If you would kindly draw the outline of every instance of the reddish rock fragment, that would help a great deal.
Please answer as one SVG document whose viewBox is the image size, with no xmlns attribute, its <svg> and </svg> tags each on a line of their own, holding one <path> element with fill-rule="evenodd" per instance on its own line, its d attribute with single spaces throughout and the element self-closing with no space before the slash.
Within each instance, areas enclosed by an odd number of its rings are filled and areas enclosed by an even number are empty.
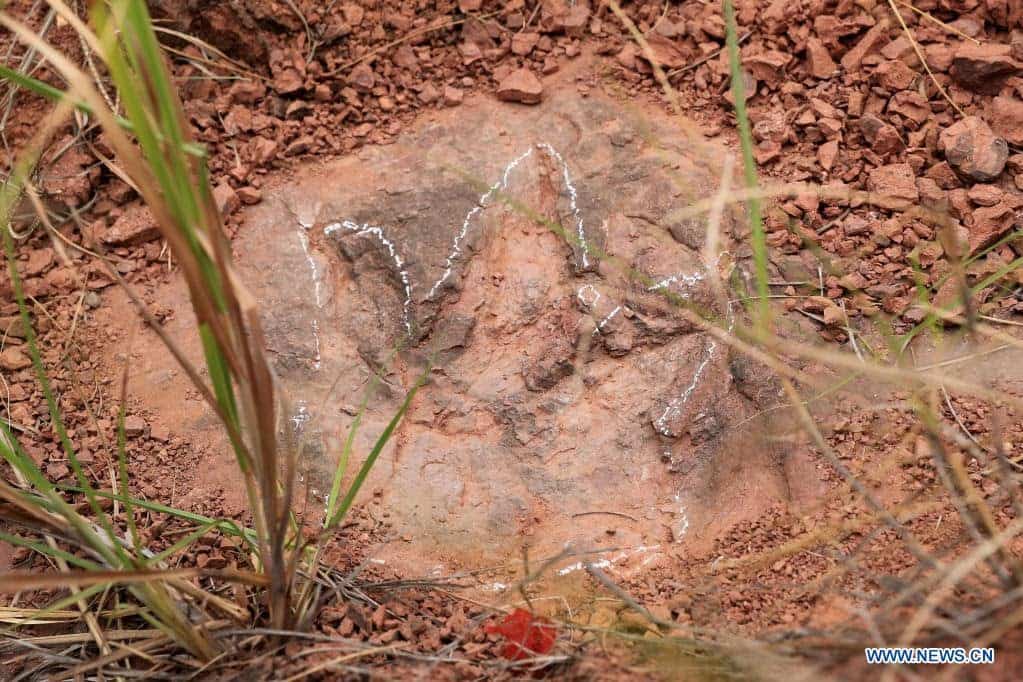
<svg viewBox="0 0 1023 682">
<path fill-rule="evenodd" d="M 1005 140 L 996 136 L 987 123 L 977 116 L 969 116 L 940 132 L 938 143 L 938 149 L 944 151 L 949 164 L 956 168 L 959 173 L 977 182 L 991 182 L 999 176 L 1004 168 L 1008 157 L 1008 147 Z"/>
<path fill-rule="evenodd" d="M 897 163 L 874 168 L 869 172 L 867 186 L 870 192 L 880 195 L 877 203 L 882 206 L 890 208 L 903 208 L 905 203 L 914 203 L 918 201 L 919 196 L 912 167 L 907 163 Z"/>
<path fill-rule="evenodd" d="M 364 93 L 370 92 L 374 87 L 376 80 L 375 74 L 369 65 L 364 62 L 355 66 L 349 76 L 349 83 L 358 91 Z"/>
<path fill-rule="evenodd" d="M 841 66 L 848 72 L 856 71 L 861 66 L 863 58 L 869 53 L 883 46 L 887 41 L 888 22 L 885 18 L 876 24 L 859 40 L 860 41 L 841 58 Z"/>
<path fill-rule="evenodd" d="M 241 201 L 238 195 L 232 187 L 224 181 L 215 187 L 212 192 L 214 201 L 223 217 L 227 216 L 239 208 Z"/>
<path fill-rule="evenodd" d="M 418 94 L 418 99 L 425 104 L 429 104 L 432 103 L 442 96 L 440 92 L 432 83 L 428 82 L 423 85 Z"/>
<path fill-rule="evenodd" d="M 263 137 L 256 137 L 251 141 L 249 146 L 252 158 L 260 165 L 265 165 L 274 159 L 277 154 L 279 146 L 276 141 Z"/>
<path fill-rule="evenodd" d="M 136 203 L 131 205 L 116 219 L 114 223 L 101 237 L 101 241 L 108 246 L 129 246 L 141 244 L 157 238 L 160 233 L 156 221 L 148 207 L 140 203 Z"/>
<path fill-rule="evenodd" d="M 445 86 L 443 93 L 443 101 L 446 106 L 452 107 L 461 104 L 464 98 L 464 94 L 462 89 L 451 86 Z"/>
<path fill-rule="evenodd" d="M 785 75 L 785 69 L 791 58 L 787 54 L 774 50 L 769 50 L 744 59 L 744 64 L 755 78 L 771 87 L 776 87 L 783 79 Z"/>
<path fill-rule="evenodd" d="M 408 44 L 403 44 L 396 49 L 392 59 L 393 63 L 401 69 L 410 70 L 415 70 L 418 66 L 418 58 L 414 50 Z M 459 49 L 461 50 L 461 45 Z"/>
<path fill-rule="evenodd" d="M 530 32 L 517 33 L 512 37 L 511 44 L 511 50 L 513 54 L 524 56 L 529 55 L 537 45 L 540 37 L 538 33 Z"/>
<path fill-rule="evenodd" d="M 29 260 L 22 271 L 22 277 L 32 277 L 41 274 L 52 266 L 54 261 L 54 253 L 52 248 L 40 248 L 32 251 L 29 256 Z"/>
<path fill-rule="evenodd" d="M 979 206 L 993 206 L 999 203 L 1003 195 L 1003 191 L 999 187 L 989 184 L 976 184 L 968 190 L 968 195 L 971 201 Z"/>
<path fill-rule="evenodd" d="M 896 113 L 911 121 L 919 125 L 923 124 L 932 114 L 928 100 L 915 91 L 903 91 L 896 93 L 889 102 L 888 111 L 892 113 Z"/>
<path fill-rule="evenodd" d="M 922 205 L 934 208 L 939 208 L 943 206 L 947 200 L 946 190 L 942 190 L 933 179 L 925 177 L 921 177 L 917 179 L 917 187 L 920 197 L 920 201 Z"/>
<path fill-rule="evenodd" d="M 27 368 L 32 365 L 32 360 L 20 347 L 12 346 L 0 351 L 0 369 L 7 371 L 16 371 Z"/>
<path fill-rule="evenodd" d="M 834 165 L 839 152 L 839 144 L 837 140 L 832 140 L 821 145 L 818 149 L 818 162 L 825 171 L 830 171 Z"/>
<path fill-rule="evenodd" d="M 483 58 L 483 53 L 479 46 L 471 42 L 466 42 L 459 45 L 459 51 L 462 55 L 462 60 L 464 65 L 469 65 Z"/>
<path fill-rule="evenodd" d="M 260 190 L 254 187 L 246 185 L 238 189 L 236 193 L 242 204 L 249 205 L 253 205 L 259 203 L 262 199 L 262 194 Z"/>
<path fill-rule="evenodd" d="M 644 49 L 639 50 L 637 56 L 649 61 L 651 58 L 664 69 L 673 69 L 683 67 L 686 63 L 686 58 L 680 47 L 674 42 L 657 33 L 653 33 L 646 38 L 649 48 L 649 53 Z"/>
<path fill-rule="evenodd" d="M 823 80 L 832 77 L 837 69 L 837 65 L 824 45 L 819 39 L 812 37 L 807 39 L 806 47 L 807 63 L 807 67 L 810 74 L 815 78 Z"/>
<path fill-rule="evenodd" d="M 989 111 L 988 120 L 994 133 L 1005 139 L 1010 144 L 1023 146 L 1023 100 L 1010 96 L 999 96 L 992 100 Z"/>
<path fill-rule="evenodd" d="M 1011 57 L 1011 46 L 992 42 L 985 42 L 979 45 L 967 41 L 957 49 L 952 62 L 950 73 L 953 79 L 965 88 L 979 93 L 993 95 L 998 94 L 1007 79 L 1023 72 L 1023 65 Z"/>
<path fill-rule="evenodd" d="M 314 146 L 315 141 L 312 137 L 307 135 L 298 138 L 289 144 L 285 150 L 285 154 L 290 156 L 302 154 L 308 152 Z"/>
<path fill-rule="evenodd" d="M 912 85 L 917 76 L 916 72 L 900 60 L 892 60 L 880 64 L 875 70 L 873 75 L 881 87 L 889 91 L 895 91 L 907 89 Z"/>
<path fill-rule="evenodd" d="M 883 156 L 902 149 L 904 145 L 901 137 L 895 127 L 872 114 L 865 114 L 860 120 L 860 129 L 864 137 L 871 146 L 872 151 Z"/>
<path fill-rule="evenodd" d="M 233 102 L 241 104 L 254 104 L 266 95 L 266 87 L 262 82 L 253 80 L 239 80 L 232 85 L 229 91 L 229 97 Z"/>
<path fill-rule="evenodd" d="M 957 188 L 961 184 L 958 177 L 949 164 L 945 161 L 941 161 L 931 166 L 926 173 L 926 177 L 933 179 L 940 188 L 947 190 Z"/>
<path fill-rule="evenodd" d="M 147 424 L 143 418 L 136 416 L 127 416 L 124 420 L 124 425 L 125 435 L 129 437 L 138 437 L 144 435 Z"/>
<path fill-rule="evenodd" d="M 973 211 L 973 224 L 969 229 L 969 236 L 970 252 L 973 253 L 990 245 L 997 241 L 1000 237 L 1013 228 L 1017 218 L 1016 212 L 1011 204 L 1004 200 L 995 205 L 988 207 L 980 207 Z"/>
<path fill-rule="evenodd" d="M 571 6 L 562 21 L 562 26 L 565 34 L 574 37 L 580 37 L 584 34 L 590 15 L 590 10 L 587 3 L 583 2 L 577 2 Z"/>
<path fill-rule="evenodd" d="M 947 71 L 951 66 L 953 59 L 953 52 L 951 47 L 945 43 L 932 43 L 927 45 L 924 51 L 926 61 L 931 70 L 936 73 L 942 73 Z"/>
<path fill-rule="evenodd" d="M 543 90 L 542 84 L 536 76 L 529 70 L 525 68 L 521 68 L 512 72 L 502 79 L 498 87 L 497 94 L 498 98 L 505 101 L 519 102 L 526 104 L 535 104 L 541 102 Z"/>
</svg>

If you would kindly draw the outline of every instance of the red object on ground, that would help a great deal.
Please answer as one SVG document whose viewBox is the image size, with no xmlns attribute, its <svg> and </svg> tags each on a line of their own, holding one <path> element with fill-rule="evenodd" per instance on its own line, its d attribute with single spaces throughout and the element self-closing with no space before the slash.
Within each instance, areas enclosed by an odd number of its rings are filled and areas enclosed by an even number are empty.
<svg viewBox="0 0 1023 682">
<path fill-rule="evenodd" d="M 500 652 L 501 657 L 514 661 L 544 654 L 550 651 L 556 639 L 557 633 L 556 628 L 545 618 L 536 616 L 524 609 L 518 608 L 496 623 L 490 623 L 485 626 L 486 632 L 499 634 L 508 640 Z"/>
</svg>

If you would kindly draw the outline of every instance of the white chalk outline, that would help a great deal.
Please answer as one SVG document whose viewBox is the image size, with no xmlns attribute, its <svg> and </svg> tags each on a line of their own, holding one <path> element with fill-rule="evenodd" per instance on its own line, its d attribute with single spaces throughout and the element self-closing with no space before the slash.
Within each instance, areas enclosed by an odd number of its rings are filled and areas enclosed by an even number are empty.
<svg viewBox="0 0 1023 682">
<path fill-rule="evenodd" d="M 610 320 L 622 310 L 623 306 L 617 305 L 614 309 L 599 322 L 597 324 L 590 336 L 602 333 L 604 327 L 610 322 Z"/>
<path fill-rule="evenodd" d="M 679 273 L 668 277 L 647 288 L 647 291 L 656 291 L 669 288 L 672 283 L 679 283 L 690 288 L 705 279 L 705 274 L 700 272 L 693 273 Z M 685 290 L 681 296 L 688 298 L 690 294 Z"/>
<path fill-rule="evenodd" d="M 443 274 L 432 286 L 426 298 L 431 301 L 438 290 L 452 274 L 455 260 L 461 253 L 461 243 L 467 235 L 473 218 L 486 207 L 486 202 L 494 196 L 498 191 L 507 187 L 510 173 L 525 159 L 532 154 L 534 149 L 530 148 L 507 165 L 500 180 L 496 181 L 477 201 L 464 218 L 461 230 L 455 237 L 451 251 L 447 257 Z"/>
<path fill-rule="evenodd" d="M 687 403 L 697 386 L 703 372 L 713 355 L 717 345 L 716 340 L 711 340 L 707 350 L 705 356 L 695 371 L 691 381 L 683 393 L 670 402 L 660 417 L 654 423 L 655 430 L 660 434 L 666 437 L 672 437 L 666 425 L 667 420 L 680 414 L 682 408 Z"/>
<path fill-rule="evenodd" d="M 586 238 L 582 216 L 577 204 L 577 191 L 572 181 L 567 164 L 559 153 L 548 143 L 540 143 L 536 146 L 545 150 L 560 163 L 566 188 L 569 194 L 571 210 L 576 221 L 576 229 L 581 251 L 583 269 L 589 267 L 589 248 Z"/>
<path fill-rule="evenodd" d="M 675 501 L 679 506 L 679 511 L 678 513 L 681 518 L 682 523 L 678 534 L 677 543 L 681 542 L 687 533 L 690 526 L 690 522 L 686 510 L 685 506 L 682 501 L 681 493 L 676 493 L 675 497 Z"/>
<path fill-rule="evenodd" d="M 301 227 L 298 231 L 298 236 L 305 256 L 310 268 L 314 292 L 314 301 L 318 309 L 322 310 L 323 306 L 321 279 L 319 269 L 311 253 L 309 238 L 305 231 L 312 227 L 300 222 Z M 313 317 L 311 326 L 315 345 L 315 353 L 314 368 L 318 370 L 321 366 L 321 343 L 319 333 L 318 317 Z"/>
<path fill-rule="evenodd" d="M 589 249 L 586 239 L 583 219 L 578 204 L 578 193 L 574 184 L 567 164 L 559 152 L 549 143 L 543 142 L 531 147 L 510 162 L 505 168 L 501 176 L 477 201 L 464 217 L 460 231 L 456 234 L 452 244 L 452 248 L 445 260 L 445 269 L 437 281 L 430 288 L 425 300 L 433 300 L 439 290 L 453 274 L 454 264 L 462 253 L 462 244 L 471 228 L 473 220 L 481 211 L 488 207 L 488 202 L 500 191 L 507 188 L 512 171 L 516 169 L 520 163 L 532 155 L 534 148 L 543 149 L 560 164 L 566 190 L 569 194 L 570 206 L 576 225 L 577 234 L 580 242 L 583 268 L 589 266 Z M 339 223 L 332 223 L 323 230 L 327 236 L 343 228 L 359 234 L 373 234 L 387 249 L 397 265 L 399 274 L 405 286 L 406 296 L 404 308 L 404 320 L 408 334 L 412 333 L 410 312 L 412 283 L 394 244 L 386 236 L 381 227 L 372 227 L 366 224 L 360 225 L 349 220 L 345 220 Z"/>
<path fill-rule="evenodd" d="M 577 292 L 577 299 L 581 305 L 588 308 L 592 308 L 601 299 L 601 294 L 593 284 L 584 284 Z M 595 295 L 591 301 L 586 301 L 583 295 L 584 291 L 592 291 Z"/>
<path fill-rule="evenodd" d="M 411 316 L 412 294 L 413 285 L 405 267 L 405 263 L 391 240 L 387 238 L 382 228 L 365 224 L 360 225 L 350 220 L 345 220 L 339 223 L 331 223 L 324 228 L 324 235 L 330 236 L 341 229 L 345 229 L 358 235 L 373 235 L 387 249 L 394 262 L 400 278 L 404 285 L 405 293 L 405 300 L 403 306 L 403 319 L 407 332 L 411 337 L 412 331 Z"/>
<path fill-rule="evenodd" d="M 588 565 L 592 566 L 599 569 L 609 568 L 629 557 L 638 554 L 655 551 L 660 549 L 660 545 L 644 546 L 646 545 L 641 545 L 627 549 L 612 557 L 598 560 L 593 562 L 577 562 L 564 567 L 556 571 L 560 577 L 583 569 Z M 645 561 L 643 565 L 647 565 L 648 561 Z"/>
</svg>

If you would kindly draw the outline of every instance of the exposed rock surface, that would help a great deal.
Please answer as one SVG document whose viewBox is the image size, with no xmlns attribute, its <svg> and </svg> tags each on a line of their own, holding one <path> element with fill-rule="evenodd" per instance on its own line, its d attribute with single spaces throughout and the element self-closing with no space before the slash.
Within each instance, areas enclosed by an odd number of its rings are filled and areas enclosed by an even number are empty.
<svg viewBox="0 0 1023 682">
<path fill-rule="evenodd" d="M 512 108 L 488 98 L 447 110 L 396 145 L 366 150 L 267 194 L 238 246 L 241 261 L 254 275 L 267 314 L 266 331 L 285 381 L 312 396 L 342 376 L 319 424 L 324 434 L 345 433 L 373 370 L 385 378 L 370 400 L 355 450 L 364 454 L 416 378 L 430 365 L 429 379 L 370 479 L 393 514 L 395 529 L 426 553 L 504 553 L 523 531 L 550 547 L 601 536 L 607 520 L 587 513 L 610 506 L 637 519 L 619 527 L 615 542 L 649 544 L 684 538 L 688 530 L 755 513 L 760 501 L 782 494 L 784 478 L 766 447 L 747 448 L 740 439 L 754 437 L 759 428 L 729 429 L 777 397 L 777 385 L 747 367 L 737 388 L 727 348 L 700 332 L 677 303 L 691 304 L 725 324 L 729 314 L 711 293 L 710 272 L 701 260 L 704 224 L 675 218 L 674 211 L 711 192 L 719 169 L 707 164 L 714 152 L 693 153 L 693 141 L 659 124 L 648 143 L 631 115 L 602 98 L 554 90 L 539 108 Z M 309 463 L 308 481 L 321 494 L 328 486 L 334 463 L 323 455 Z M 757 503 L 744 507 L 733 502 L 746 486 L 756 486 Z M 734 221 L 726 214 L 720 238 L 726 251 Z M 712 265 L 728 275 L 730 257 Z"/>
</svg>

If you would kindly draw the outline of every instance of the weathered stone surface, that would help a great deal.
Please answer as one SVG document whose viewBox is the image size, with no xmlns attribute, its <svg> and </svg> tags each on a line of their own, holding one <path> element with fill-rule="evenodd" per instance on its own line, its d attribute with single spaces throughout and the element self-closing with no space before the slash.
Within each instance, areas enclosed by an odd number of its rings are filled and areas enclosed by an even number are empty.
<svg viewBox="0 0 1023 682">
<path fill-rule="evenodd" d="M 390 565 L 407 546 L 417 555 L 473 565 L 515 552 L 525 523 L 540 553 L 604 533 L 604 519 L 572 515 L 592 509 L 594 500 L 611 498 L 638 521 L 619 530 L 614 542 L 646 545 L 755 516 L 783 493 L 771 446 L 754 419 L 740 430 L 727 428 L 764 408 L 755 401 L 772 393 L 745 373 L 737 390 L 728 348 L 696 328 L 678 301 L 725 319 L 700 253 L 707 230 L 701 221 L 684 228 L 677 212 L 694 199 L 713 195 L 719 183 L 721 151 L 683 138 L 668 115 L 641 118 L 597 90 L 580 99 L 569 73 L 552 75 L 547 95 L 538 107 L 514 107 L 480 96 L 454 110 L 437 108 L 388 146 L 368 146 L 355 155 L 297 170 L 293 182 L 265 191 L 234 243 L 242 276 L 262 305 L 267 340 L 281 381 L 298 402 L 305 399 L 326 440 L 347 432 L 374 372 L 381 376 L 366 405 L 353 452 L 367 453 L 418 377 L 427 379 L 367 482 L 388 509 L 394 533 L 409 540 L 378 548 Z M 328 491 L 335 463 L 324 454 L 303 459 L 310 500 Z M 726 212 L 719 236 L 721 249 L 735 253 L 732 215 Z M 708 483 L 725 467 L 744 485 L 741 491 Z M 334 397 L 318 408 L 330 388 Z"/>
<path fill-rule="evenodd" d="M 999 176 L 1004 168 L 1008 157 L 1008 147 L 1004 139 L 997 137 L 985 121 L 977 116 L 969 116 L 941 131 L 937 147 L 944 152 L 949 163 L 961 174 L 977 182 L 991 182 Z"/>
<path fill-rule="evenodd" d="M 572 359 L 575 353 L 574 347 L 565 339 L 558 339 L 551 343 L 538 349 L 538 354 L 524 359 L 522 373 L 525 386 L 528 390 L 536 392 L 548 390 L 557 385 L 561 380 L 570 376 L 575 370 Z"/>
</svg>

